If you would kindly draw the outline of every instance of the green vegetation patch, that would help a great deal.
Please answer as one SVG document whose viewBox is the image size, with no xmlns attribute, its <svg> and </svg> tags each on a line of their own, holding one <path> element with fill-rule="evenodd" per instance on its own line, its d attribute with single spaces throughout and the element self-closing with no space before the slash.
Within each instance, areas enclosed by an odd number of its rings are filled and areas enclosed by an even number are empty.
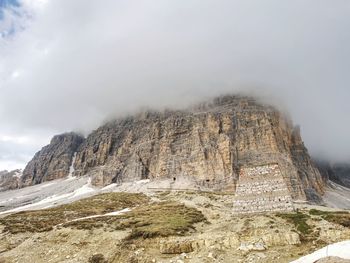
<svg viewBox="0 0 350 263">
<path fill-rule="evenodd" d="M 51 230 L 54 226 L 62 224 L 72 220 L 93 215 L 98 215 L 120 210 L 126 208 L 130 208 L 147 203 L 149 200 L 147 196 L 143 194 L 123 193 L 106 193 L 84 199 L 68 204 L 52 208 L 32 211 L 25 211 L 10 215 L 0 219 L 0 223 L 5 226 L 4 230 L 14 234 L 24 232 L 42 232 Z"/>
<path fill-rule="evenodd" d="M 81 229 L 89 229 L 101 227 L 105 227 L 114 230 L 132 229 L 131 233 L 127 239 L 144 238 L 150 238 L 160 236 L 183 235 L 188 231 L 194 228 L 193 224 L 207 220 L 206 219 L 201 212 L 194 208 L 186 207 L 185 205 L 173 202 L 161 202 L 159 203 L 147 204 L 137 207 L 130 212 L 117 216 L 112 216 L 86 219 L 86 220 L 71 222 L 64 225 L 64 227 L 71 227 Z"/>
<path fill-rule="evenodd" d="M 293 213 L 281 213 L 276 215 L 286 220 L 291 223 L 293 223 L 300 235 L 301 235 L 302 239 L 311 234 L 312 232 L 312 228 L 311 226 L 307 224 L 307 219 L 311 218 L 310 217 L 309 215 L 302 213 L 298 211 L 299 212 Z"/>
<path fill-rule="evenodd" d="M 40 232 L 49 231 L 55 227 L 67 227 L 87 230 L 97 228 L 103 228 L 109 231 L 132 229 L 128 239 L 143 238 L 150 238 L 158 236 L 183 235 L 188 231 L 194 228 L 194 224 L 206 220 L 202 213 L 195 208 L 191 208 L 179 203 L 173 202 L 169 202 L 151 203 L 148 197 L 142 194 L 122 193 L 106 193 L 77 201 L 72 203 L 48 209 L 29 211 L 25 211 L 10 215 L 0 219 L 0 223 L 5 226 L 4 230 L 13 234 L 24 232 Z M 88 218 L 84 218 L 96 215 L 103 215 L 107 213 L 121 210 L 129 207 L 131 211 L 115 216 L 103 216 Z"/>
<path fill-rule="evenodd" d="M 144 238 L 158 236 L 182 235 L 186 232 L 194 228 L 193 224 L 205 221 L 204 215 L 196 209 L 187 207 L 182 204 L 172 203 L 165 202 L 167 203 L 160 203 L 151 205 L 148 207 L 143 207 L 135 210 L 133 213 L 129 214 L 129 218 L 136 218 L 137 221 L 132 228 L 131 238 L 143 237 Z"/>
<path fill-rule="evenodd" d="M 350 229 L 350 213 L 345 211 L 323 211 L 315 209 L 311 209 L 309 212 L 309 214 L 315 216 L 319 216 L 323 219 L 329 222 L 341 225 L 345 227 L 349 227 Z"/>
</svg>

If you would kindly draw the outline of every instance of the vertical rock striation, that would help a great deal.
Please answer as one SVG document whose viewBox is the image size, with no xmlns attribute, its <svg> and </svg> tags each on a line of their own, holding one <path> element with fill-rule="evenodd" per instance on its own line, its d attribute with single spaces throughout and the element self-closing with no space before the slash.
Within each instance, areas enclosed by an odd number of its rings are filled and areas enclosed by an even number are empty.
<svg viewBox="0 0 350 263">
<path fill-rule="evenodd" d="M 325 183 L 330 180 L 340 185 L 350 188 L 350 163 L 332 163 L 325 161 L 317 160 L 316 163 L 317 167 L 321 174 L 323 179 L 324 179 Z"/>
<path fill-rule="evenodd" d="M 43 147 L 40 151 L 36 153 L 34 157 L 27 165 L 23 171 L 23 175 L 20 179 L 19 187 L 23 187 L 36 184 L 43 182 L 65 177 L 69 174 L 69 168 L 71 164 L 74 154 L 84 139 L 83 137 L 77 134 L 73 133 L 67 133 L 55 136 L 54 136 L 49 145 Z"/>
<path fill-rule="evenodd" d="M 171 182 L 185 177 L 199 187 L 208 189 L 236 191 L 240 176 L 253 167 L 274 167 L 274 171 L 278 171 L 278 175 L 275 179 L 288 189 L 288 194 L 283 193 L 286 199 L 317 200 L 323 192 L 323 183 L 320 173 L 313 163 L 302 141 L 298 127 L 294 127 L 290 119 L 273 107 L 257 102 L 254 98 L 238 96 L 224 96 L 185 110 L 156 112 L 146 112 L 109 122 L 94 131 L 85 139 L 76 134 L 71 133 L 55 136 L 50 144 L 37 153 L 24 170 L 20 182 L 20 186 L 27 186 L 45 181 L 68 176 L 70 167 L 74 159 L 74 176 L 89 174 L 94 185 L 103 186 L 113 183 L 146 179 L 154 180 L 168 178 Z M 261 183 L 257 182 L 257 188 Z"/>
<path fill-rule="evenodd" d="M 232 96 L 226 96 L 215 99 L 209 103 L 204 103 L 190 109 L 179 111 L 148 112 L 107 123 L 90 134 L 84 142 L 79 147 L 75 163 L 75 175 L 90 174 L 95 185 L 105 185 L 115 182 L 130 181 L 144 179 L 168 178 L 174 180 L 180 177 L 191 178 L 197 185 L 213 189 L 228 190 L 235 191 L 240 172 L 243 167 L 251 167 L 269 164 L 277 164 L 281 174 L 293 199 L 317 199 L 322 192 L 322 180 L 319 172 L 315 167 L 301 139 L 298 127 L 294 127 L 292 123 L 288 118 L 273 107 L 259 103 L 254 99 L 248 97 Z"/>
<path fill-rule="evenodd" d="M 22 171 L 19 169 L 15 170 L 9 171 L 5 170 L 6 171 L 0 171 L 0 191 L 12 190 L 18 188 L 19 184 L 19 180 L 22 174 Z"/>
</svg>

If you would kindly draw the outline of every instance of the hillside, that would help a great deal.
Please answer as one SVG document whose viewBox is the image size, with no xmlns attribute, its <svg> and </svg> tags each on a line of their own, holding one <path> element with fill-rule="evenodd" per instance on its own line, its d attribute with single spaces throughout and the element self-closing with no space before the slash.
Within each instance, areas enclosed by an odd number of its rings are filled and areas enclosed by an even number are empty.
<svg viewBox="0 0 350 263">
<path fill-rule="evenodd" d="M 101 194 L 59 206 L 13 214 L 0 218 L 0 262 L 15 262 L 22 263 L 33 262 L 42 263 L 46 262 L 87 263 L 118 263 L 122 262 L 139 263 L 155 263 L 250 262 L 271 262 L 286 263 L 332 243 L 349 239 L 350 235 L 350 214 L 346 211 L 299 205 L 298 212 L 257 214 L 248 216 L 238 216 L 233 210 L 234 195 L 220 192 L 165 191 L 140 193 L 110 192 L 101 192 Z M 108 190 L 118 191 L 118 188 Z M 48 203 L 41 203 L 47 207 Z"/>
</svg>

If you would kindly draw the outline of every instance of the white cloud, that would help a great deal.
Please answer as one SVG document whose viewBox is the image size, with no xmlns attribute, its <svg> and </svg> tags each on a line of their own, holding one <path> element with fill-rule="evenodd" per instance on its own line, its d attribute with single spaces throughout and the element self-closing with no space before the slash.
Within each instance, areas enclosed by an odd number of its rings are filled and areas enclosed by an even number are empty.
<svg viewBox="0 0 350 263">
<path fill-rule="evenodd" d="M 21 17 L 8 13 L 7 19 L 0 22 L 0 31 L 13 23 L 17 33 L 0 39 L 0 133 L 20 137 L 39 131 L 47 136 L 74 129 L 87 131 L 95 127 L 108 117 L 121 115 L 144 106 L 160 108 L 164 106 L 178 106 L 225 92 L 236 92 L 252 87 L 260 93 L 271 94 L 290 111 L 295 121 L 301 124 L 305 140 L 313 153 L 321 153 L 336 159 L 350 159 L 350 126 L 347 121 L 350 108 L 348 101 L 350 77 L 347 71 L 350 67 L 350 37 L 348 27 L 350 23 L 350 2 L 317 0 L 306 1 L 240 0 L 224 0 L 219 2 L 210 0 L 146 1 L 107 0 L 103 1 L 63 0 L 40 1 L 22 0 Z"/>
<path fill-rule="evenodd" d="M 20 74 L 19 71 L 14 71 L 11 75 L 12 78 L 18 78 Z"/>
<path fill-rule="evenodd" d="M 6 135 L 0 133 L 0 170 L 11 170 L 19 168 L 23 168 L 26 164 L 33 156 L 34 152 L 38 150 L 43 146 L 49 143 L 50 139 L 50 135 L 46 135 L 39 132 L 38 134 L 28 132 L 26 135 L 16 135 L 13 133 L 7 131 Z"/>
</svg>

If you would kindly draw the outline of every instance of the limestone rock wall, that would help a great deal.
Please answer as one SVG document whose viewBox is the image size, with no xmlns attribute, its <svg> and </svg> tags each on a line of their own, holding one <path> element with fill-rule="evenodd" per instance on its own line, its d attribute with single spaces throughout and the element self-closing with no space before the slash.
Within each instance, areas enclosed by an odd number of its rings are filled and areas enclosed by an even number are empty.
<svg viewBox="0 0 350 263">
<path fill-rule="evenodd" d="M 224 96 L 207 103 L 200 104 L 195 107 L 181 111 L 147 112 L 108 123 L 91 133 L 79 147 L 75 164 L 75 175 L 91 174 L 94 184 L 103 186 L 115 182 L 138 180 L 148 178 L 152 179 L 163 178 L 175 179 L 181 176 L 190 177 L 197 185 L 213 189 L 236 191 L 240 168 L 273 163 L 278 164 L 282 176 L 293 199 L 299 199 L 314 198 L 322 193 L 322 178 L 312 162 L 302 141 L 298 130 L 289 119 L 273 107 L 259 103 L 252 98 L 235 96 Z"/>
<path fill-rule="evenodd" d="M 82 142 L 83 142 L 84 138 L 78 134 L 72 133 L 66 133 L 60 135 L 54 136 L 49 145 L 43 147 L 40 151 L 36 153 L 34 157 L 27 165 L 23 171 L 23 174 L 20 179 L 19 186 L 23 187 L 36 184 L 43 182 L 65 177 L 68 175 L 70 166 L 73 158 L 74 153 Z"/>
<path fill-rule="evenodd" d="M 17 170 L 7 171 L 8 170 L 2 171 L 0 171 L 0 191 L 3 191 L 10 190 L 18 188 L 19 183 L 19 179 L 22 174 L 22 171 L 18 169 Z"/>
<path fill-rule="evenodd" d="M 90 175 L 93 185 L 103 186 L 116 182 L 150 179 L 154 180 L 167 178 L 174 181 L 178 178 L 187 178 L 200 188 L 205 189 L 235 191 L 240 178 L 240 169 L 270 164 L 278 164 L 279 170 L 292 199 L 309 199 L 316 200 L 323 191 L 323 182 L 318 170 L 314 165 L 301 139 L 299 131 L 286 116 L 271 106 L 260 103 L 251 97 L 233 96 L 223 96 L 184 110 L 156 112 L 149 111 L 109 122 L 91 133 L 86 139 L 76 134 L 71 133 L 55 136 L 50 144 L 37 153 L 24 170 L 19 183 L 21 187 L 68 176 L 70 165 L 74 165 L 74 176 Z M 76 159 L 72 158 L 76 151 Z"/>
<path fill-rule="evenodd" d="M 151 113 L 110 123 L 92 133 L 81 146 L 78 152 L 75 165 L 77 175 L 82 175 L 88 172 L 93 175 L 93 182 L 100 185 L 104 185 L 113 182 L 136 180 L 148 178 L 175 178 L 180 176 L 191 177 L 199 183 L 214 185 L 226 182 L 233 181 L 232 175 L 233 171 L 230 148 L 231 142 L 230 135 L 218 130 L 222 116 L 213 114 L 206 114 L 190 115 L 186 112 L 166 112 L 164 113 Z"/>
<path fill-rule="evenodd" d="M 350 162 L 346 163 L 332 163 L 325 161 L 317 160 L 316 163 L 317 167 L 321 174 L 325 184 L 326 183 L 330 180 L 340 185 L 350 188 Z"/>
</svg>

